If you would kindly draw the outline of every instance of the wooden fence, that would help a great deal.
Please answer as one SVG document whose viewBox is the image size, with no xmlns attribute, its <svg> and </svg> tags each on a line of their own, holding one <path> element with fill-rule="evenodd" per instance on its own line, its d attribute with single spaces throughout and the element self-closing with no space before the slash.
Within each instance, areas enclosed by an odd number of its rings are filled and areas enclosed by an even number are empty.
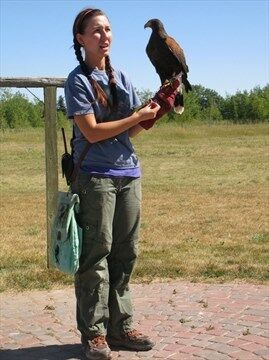
<svg viewBox="0 0 269 360">
<path fill-rule="evenodd" d="M 64 78 L 0 78 L 0 87 L 25 88 L 43 88 L 44 90 L 45 129 L 45 151 L 46 173 L 46 192 L 47 240 L 47 266 L 52 267 L 51 258 L 51 228 L 54 215 L 56 210 L 57 204 L 58 180 L 58 166 L 57 143 L 57 135 L 56 126 L 57 112 L 56 105 L 57 101 L 56 96 L 56 92 L 57 88 L 63 88 L 65 80 Z"/>
</svg>

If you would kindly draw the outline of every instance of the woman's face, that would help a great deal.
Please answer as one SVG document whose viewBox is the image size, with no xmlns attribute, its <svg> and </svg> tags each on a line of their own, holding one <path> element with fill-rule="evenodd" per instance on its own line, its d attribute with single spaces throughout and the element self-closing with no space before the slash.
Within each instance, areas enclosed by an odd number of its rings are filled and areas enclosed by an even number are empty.
<svg viewBox="0 0 269 360">
<path fill-rule="evenodd" d="M 89 19 L 83 34 L 77 34 L 76 36 L 78 41 L 84 48 L 86 56 L 91 62 L 99 61 L 106 56 L 109 55 L 110 46 L 112 41 L 112 34 L 110 24 L 106 16 L 102 15 L 96 15 Z"/>
</svg>

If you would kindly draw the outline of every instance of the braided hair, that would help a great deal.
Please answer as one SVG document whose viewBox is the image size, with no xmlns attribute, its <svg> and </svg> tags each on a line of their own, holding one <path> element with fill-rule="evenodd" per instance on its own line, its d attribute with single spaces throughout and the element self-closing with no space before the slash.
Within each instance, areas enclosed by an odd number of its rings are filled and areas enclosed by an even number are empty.
<svg viewBox="0 0 269 360">
<path fill-rule="evenodd" d="M 105 58 L 105 69 L 109 79 L 109 83 L 110 89 L 112 96 L 112 104 L 110 104 L 108 97 L 105 92 L 95 79 L 94 80 L 88 71 L 88 68 L 83 58 L 81 50 L 82 45 L 77 41 L 76 35 L 81 32 L 82 35 L 87 25 L 87 20 L 93 16 L 98 15 L 102 15 L 106 16 L 101 10 L 97 9 L 92 9 L 88 8 L 81 11 L 77 16 L 74 22 L 73 29 L 73 44 L 75 52 L 76 57 L 80 65 L 83 72 L 88 79 L 93 88 L 96 95 L 96 100 L 100 102 L 103 106 L 108 107 L 113 110 L 117 107 L 118 103 L 116 81 L 114 74 L 114 70 L 111 65 L 109 56 L 107 55 Z"/>
</svg>

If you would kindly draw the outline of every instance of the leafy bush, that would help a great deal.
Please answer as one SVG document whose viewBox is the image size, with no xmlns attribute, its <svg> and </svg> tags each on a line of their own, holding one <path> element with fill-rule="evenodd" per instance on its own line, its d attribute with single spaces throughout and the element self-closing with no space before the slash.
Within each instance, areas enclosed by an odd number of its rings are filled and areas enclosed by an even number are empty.
<svg viewBox="0 0 269 360">
<path fill-rule="evenodd" d="M 44 105 L 42 101 L 35 100 L 31 101 L 24 95 L 19 92 L 13 93 L 9 90 L 3 89 L 0 92 L 0 128 L 3 130 L 8 128 L 15 129 L 31 127 L 35 128 L 44 126 Z M 70 126 L 70 122 L 66 117 L 66 111 L 64 99 L 62 96 L 60 96 L 57 103 L 57 128 Z"/>
</svg>

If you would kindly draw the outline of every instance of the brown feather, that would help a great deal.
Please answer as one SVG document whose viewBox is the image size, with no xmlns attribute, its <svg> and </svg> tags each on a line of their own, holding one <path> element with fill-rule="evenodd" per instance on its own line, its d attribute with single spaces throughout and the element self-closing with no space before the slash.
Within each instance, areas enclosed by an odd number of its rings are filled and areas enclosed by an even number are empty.
<svg viewBox="0 0 269 360">
<path fill-rule="evenodd" d="M 172 37 L 168 36 L 169 37 L 166 37 L 165 41 L 170 50 L 173 54 L 178 60 L 182 65 L 184 70 L 187 74 L 188 70 L 189 72 L 188 68 L 183 50 L 180 46 Z"/>
</svg>

